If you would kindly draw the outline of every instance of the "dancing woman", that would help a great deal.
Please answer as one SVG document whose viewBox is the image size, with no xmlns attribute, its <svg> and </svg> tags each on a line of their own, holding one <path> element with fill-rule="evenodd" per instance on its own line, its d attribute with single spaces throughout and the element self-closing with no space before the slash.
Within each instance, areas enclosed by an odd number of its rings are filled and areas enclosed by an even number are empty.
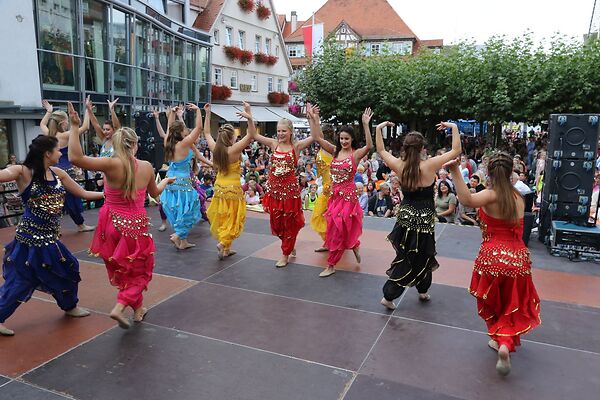
<svg viewBox="0 0 600 400">
<path fill-rule="evenodd" d="M 53 107 L 47 100 L 43 100 L 42 104 L 47 111 L 40 123 L 40 128 L 44 134 L 57 138 L 61 155 L 56 166 L 66 172 L 74 181 L 76 178 L 75 171 L 67 155 L 69 135 L 69 122 L 67 114 L 63 111 L 53 111 Z M 94 230 L 94 226 L 84 225 L 83 206 L 81 199 L 66 191 L 64 202 L 64 212 L 67 213 L 78 227 L 78 232 L 85 232 Z M 89 127 L 90 119 L 92 114 L 91 103 L 89 96 L 86 100 L 86 110 L 83 124 L 79 129 L 79 134 L 86 132 Z"/>
<path fill-rule="evenodd" d="M 218 241 L 218 254 L 219 260 L 236 253 L 230 250 L 231 244 L 243 231 L 246 217 L 246 206 L 240 180 L 241 172 L 241 152 L 252 142 L 256 131 L 250 105 L 244 102 L 244 111 L 237 114 L 248 120 L 248 132 L 243 138 L 236 142 L 236 138 L 233 126 L 229 124 L 222 125 L 219 129 L 216 141 L 212 137 L 210 130 L 211 107 L 208 103 L 204 107 L 206 113 L 204 127 L 204 135 L 210 149 L 213 153 L 213 165 L 217 171 L 217 175 L 214 188 L 214 195 L 207 212 L 209 218 L 211 235 Z"/>
<path fill-rule="evenodd" d="M 322 190 L 315 203 L 310 222 L 311 227 L 320 235 L 323 241 L 323 245 L 319 248 L 315 249 L 315 252 L 323 252 L 328 250 L 325 245 L 327 226 L 327 221 L 324 214 L 327 210 L 327 204 L 331 195 L 331 186 L 330 165 L 334 157 L 321 146 L 316 156 L 317 174 L 321 178 Z M 334 141 L 334 132 L 333 127 L 329 124 L 325 124 L 321 129 L 320 125 L 311 126 L 311 130 L 320 128 L 323 135 L 323 139 L 328 142 Z M 320 124 L 320 121 L 315 121 L 309 118 L 309 124 Z"/>
<path fill-rule="evenodd" d="M 424 143 L 424 137 L 419 132 L 410 132 L 405 136 L 403 144 L 403 154 L 401 158 L 396 158 L 385 150 L 381 129 L 387 126 L 394 126 L 394 124 L 386 121 L 376 127 L 376 148 L 383 160 L 399 176 L 403 197 L 398 211 L 396 224 L 388 237 L 396 252 L 396 256 L 387 272 L 389 278 L 383 288 L 383 298 L 380 303 L 392 311 L 396 307 L 393 301 L 400 296 L 407 287 L 415 286 L 419 293 L 419 299 L 426 302 L 431 298 L 427 292 L 432 283 L 432 272 L 439 267 L 435 257 L 436 252 L 434 232 L 435 224 L 434 187 L 436 179 L 436 172 L 447 162 L 459 156 L 461 152 L 460 134 L 456 125 L 452 123 L 442 122 L 437 126 L 440 131 L 451 127 L 452 133 L 452 148 L 449 152 L 424 160 L 420 159 Z"/>
<path fill-rule="evenodd" d="M 182 121 L 175 121 L 169 124 L 168 134 L 164 140 L 165 144 L 165 160 L 169 161 L 169 168 L 167 172 L 167 177 L 176 177 L 174 183 L 168 185 L 161 196 L 161 204 L 167 219 L 176 232 L 170 237 L 176 248 L 183 250 L 196 246 L 186 240 L 194 224 L 198 223 L 200 219 L 200 203 L 197 192 L 192 185 L 191 172 L 191 161 L 194 155 L 193 149 L 202 129 L 202 116 L 199 107 L 192 103 L 188 103 L 187 108 L 196 112 L 196 125 L 189 135 L 185 135 L 187 129 Z"/>
<path fill-rule="evenodd" d="M 520 335 L 525 334 L 540 324 L 540 300 L 532 280 L 530 254 L 522 239 L 524 210 L 524 199 L 511 183 L 513 163 L 512 157 L 505 153 L 499 153 L 489 157 L 488 172 L 490 187 L 478 193 L 471 193 L 462 179 L 457 179 L 455 183 L 460 202 L 466 207 L 479 208 L 479 216 L 482 235 L 482 243 L 474 265 L 469 291 L 477 300 L 478 314 L 485 320 L 490 338 L 488 345 L 499 353 L 496 368 L 501 375 L 508 375 L 510 371 L 510 352 L 514 352 L 520 344 Z M 455 160 L 447 164 L 453 176 L 460 176 L 459 163 Z"/>
<path fill-rule="evenodd" d="M 98 138 L 102 143 L 99 155 L 99 157 L 111 157 L 113 154 L 112 136 L 121 126 L 120 122 L 115 111 L 115 106 L 119 99 L 118 98 L 113 101 L 107 101 L 111 118 L 110 120 L 105 120 L 101 127 L 97 119 L 91 110 L 89 110 L 91 123 Z"/>
<path fill-rule="evenodd" d="M 316 129 L 311 129 L 311 134 L 324 150 L 334 155 L 330 169 L 332 183 L 331 196 L 328 202 L 325 217 L 327 221 L 327 228 L 325 246 L 329 251 L 327 261 L 328 267 L 320 273 L 319 277 L 327 277 L 335 273 L 335 266 L 342 256 L 346 249 L 353 249 L 357 262 L 361 261 L 359 249 L 362 230 L 363 212 L 359 202 L 354 178 L 357 168 L 357 163 L 366 155 L 373 146 L 370 129 L 370 121 L 373 115 L 370 108 L 365 109 L 362 118 L 363 127 L 365 132 L 365 146 L 357 148 L 358 143 L 353 128 L 349 126 L 341 126 L 335 145 L 324 139 L 318 125 L 319 117 L 319 108 L 307 106 L 307 111 Z"/>
<path fill-rule="evenodd" d="M 263 199 L 263 209 L 270 214 L 270 223 L 272 234 L 278 237 L 281 241 L 282 256 L 275 265 L 279 268 L 287 266 L 290 256 L 295 256 L 295 245 L 297 236 L 300 230 L 304 225 L 304 216 L 302 210 L 302 200 L 300 194 L 299 180 L 295 173 L 298 161 L 298 154 L 313 142 L 312 136 L 297 142 L 293 140 L 293 125 L 290 120 L 283 118 L 277 123 L 277 136 L 274 140 L 256 133 L 256 140 L 260 143 L 270 147 L 272 151 L 267 185 L 268 189 Z"/>
<path fill-rule="evenodd" d="M 125 127 L 119 129 L 112 137 L 113 157 L 89 157 L 84 155 L 77 134 L 78 116 L 69 102 L 69 113 L 71 120 L 71 135 L 69 143 L 69 157 L 74 164 L 82 168 L 103 172 L 106 180 L 105 191 L 105 202 L 98 215 L 98 225 L 90 249 L 90 253 L 103 259 L 111 284 L 119 289 L 116 303 L 109 316 L 118 322 L 119 326 L 126 329 L 130 326 L 123 314 L 124 309 L 128 306 L 134 310 L 134 320 L 140 322 L 147 311 L 143 306 L 143 292 L 152 278 L 155 246 L 152 237 L 148 231 L 149 220 L 144 205 L 147 191 L 152 197 L 158 196 L 168 183 L 172 182 L 175 178 L 167 178 L 156 185 L 153 166 L 148 162 L 137 160 L 135 156 L 138 146 L 138 137 L 132 129 Z"/>
<path fill-rule="evenodd" d="M 51 294 L 55 299 L 59 307 L 65 311 L 66 315 L 74 317 L 86 317 L 90 312 L 78 307 L 78 283 L 80 279 L 78 261 L 59 240 L 60 230 L 60 222 L 66 191 L 81 199 L 98 200 L 103 198 L 103 193 L 85 191 L 62 169 L 53 167 L 62 155 L 57 137 L 40 135 L 30 143 L 28 155 L 22 165 L 14 165 L 0 171 L 0 182 L 16 181 L 25 208 L 24 213 L 16 229 L 15 239 L 5 247 L 3 270 L 4 283 L 0 289 L 0 335 L 10 336 L 15 333 L 3 325 L 7 318 L 11 316 L 20 304 L 29 300 L 36 289 Z M 74 129 L 74 138 L 78 139 L 78 124 Z"/>
</svg>

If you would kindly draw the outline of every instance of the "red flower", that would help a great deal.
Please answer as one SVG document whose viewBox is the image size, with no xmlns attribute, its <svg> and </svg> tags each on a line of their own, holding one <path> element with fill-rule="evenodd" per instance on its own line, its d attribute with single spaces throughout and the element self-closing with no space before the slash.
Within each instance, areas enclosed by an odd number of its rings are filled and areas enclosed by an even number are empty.
<svg viewBox="0 0 600 400">
<path fill-rule="evenodd" d="M 262 4 L 262 2 L 258 4 L 257 8 L 257 12 L 259 19 L 264 20 L 270 17 L 271 13 L 270 9 Z"/>
<path fill-rule="evenodd" d="M 278 57 L 270 55 L 268 55 L 268 58 L 267 65 L 273 65 L 278 61 Z"/>
<path fill-rule="evenodd" d="M 263 53 L 256 53 L 254 56 L 256 64 L 257 63 L 267 64 L 269 60 L 269 56 L 267 54 Z"/>
<path fill-rule="evenodd" d="M 241 58 L 243 50 L 233 46 L 224 46 L 223 48 L 228 58 L 233 61 Z"/>
<path fill-rule="evenodd" d="M 254 0 L 238 0 L 238 4 L 242 10 L 243 10 L 246 12 L 251 12 L 254 8 Z"/>
<path fill-rule="evenodd" d="M 212 85 L 211 90 L 211 94 L 212 100 L 225 100 L 231 96 L 232 92 L 230 88 L 226 86 L 214 85 Z"/>
<path fill-rule="evenodd" d="M 285 93 L 281 92 L 283 93 L 280 93 L 281 97 L 280 104 L 287 104 L 289 101 L 289 94 Z"/>
<path fill-rule="evenodd" d="M 254 54 L 250 51 L 246 50 L 240 50 L 240 55 L 239 59 L 242 64 L 245 65 L 249 64 L 253 59 L 254 58 Z"/>
<path fill-rule="evenodd" d="M 269 93 L 268 94 L 268 99 L 271 104 L 281 104 L 281 93 L 279 92 L 271 92 Z"/>
</svg>

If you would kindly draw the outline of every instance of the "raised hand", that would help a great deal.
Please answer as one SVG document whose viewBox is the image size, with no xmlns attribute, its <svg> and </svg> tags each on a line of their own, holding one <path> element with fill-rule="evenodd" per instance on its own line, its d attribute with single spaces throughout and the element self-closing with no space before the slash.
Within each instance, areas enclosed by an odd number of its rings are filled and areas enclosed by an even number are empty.
<svg viewBox="0 0 600 400">
<path fill-rule="evenodd" d="M 53 107 L 48 101 L 44 99 L 42 102 L 42 105 L 44 109 L 45 109 L 47 113 L 52 113 L 53 111 Z"/>
<path fill-rule="evenodd" d="M 117 103 L 119 99 L 120 98 L 116 98 L 116 99 L 111 102 L 112 101 L 107 100 L 108 106 L 109 106 L 109 110 L 111 110 L 112 111 Z"/>
<path fill-rule="evenodd" d="M 92 112 L 93 106 L 93 102 L 91 100 L 89 95 L 88 95 L 85 101 L 85 105 L 86 109 L 90 112 Z"/>
<path fill-rule="evenodd" d="M 167 178 L 162 179 L 168 183 L 166 184 L 171 184 L 175 182 L 177 178 L 175 177 L 165 177 Z"/>
<path fill-rule="evenodd" d="M 206 103 L 203 107 L 203 109 L 206 111 L 204 112 L 210 113 L 211 111 L 211 107 L 210 103 Z"/>
<path fill-rule="evenodd" d="M 371 119 L 373 115 L 373 113 L 370 107 L 367 107 L 364 111 L 362 115 L 362 120 L 363 124 L 369 124 Z"/>
<path fill-rule="evenodd" d="M 443 122 L 443 121 L 436 125 L 437 130 L 439 131 L 458 126 L 454 123 L 448 122 Z"/>
<path fill-rule="evenodd" d="M 377 125 L 376 129 L 380 130 L 384 128 L 385 127 L 392 127 L 396 125 L 392 122 L 388 121 L 384 121 Z"/>
<path fill-rule="evenodd" d="M 312 114 L 314 118 L 317 123 L 320 123 L 320 109 L 318 105 L 312 105 Z"/>
<path fill-rule="evenodd" d="M 443 164 L 443 167 L 449 169 L 458 168 L 460 161 L 460 159 L 458 158 L 452 160 L 447 162 L 448 163 Z"/>
<path fill-rule="evenodd" d="M 199 110 L 200 108 L 194 103 L 187 103 L 185 107 L 186 109 L 191 110 Z"/>
<path fill-rule="evenodd" d="M 251 108 L 250 104 L 246 102 L 243 102 L 243 106 L 244 110 L 241 112 L 236 112 L 236 115 L 241 118 L 246 118 L 247 120 L 251 120 L 253 119 L 252 115 Z"/>
<path fill-rule="evenodd" d="M 155 119 L 158 119 L 160 116 L 160 111 L 156 110 L 155 109 L 152 113 Z"/>
<path fill-rule="evenodd" d="M 81 121 L 79 115 L 75 110 L 71 102 L 67 102 L 67 108 L 70 119 L 71 124 L 74 126 L 79 126 Z"/>
</svg>

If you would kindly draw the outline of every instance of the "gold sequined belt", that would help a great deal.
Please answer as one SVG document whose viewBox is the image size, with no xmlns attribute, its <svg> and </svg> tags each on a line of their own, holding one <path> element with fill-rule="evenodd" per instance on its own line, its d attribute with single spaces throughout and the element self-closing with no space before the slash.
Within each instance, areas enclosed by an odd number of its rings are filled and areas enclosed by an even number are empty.
<svg viewBox="0 0 600 400">
<path fill-rule="evenodd" d="M 114 210 L 110 210 L 109 213 L 115 229 L 124 236 L 136 239 L 140 236 L 151 236 L 148 232 L 149 219 L 145 213 L 129 214 L 122 214 Z"/>
</svg>

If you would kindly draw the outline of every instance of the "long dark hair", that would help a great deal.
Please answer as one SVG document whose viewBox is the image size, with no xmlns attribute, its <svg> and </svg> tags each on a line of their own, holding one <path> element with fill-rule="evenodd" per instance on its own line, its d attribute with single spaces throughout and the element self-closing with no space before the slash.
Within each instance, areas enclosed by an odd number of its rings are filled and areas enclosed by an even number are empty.
<svg viewBox="0 0 600 400">
<path fill-rule="evenodd" d="M 517 222 L 517 205 L 515 199 L 518 195 L 520 198 L 520 193 L 515 189 L 510 180 L 512 175 L 513 159 L 509 154 L 502 152 L 490 156 L 488 166 L 488 173 L 492 188 L 496 192 L 499 211 L 501 219 Z"/>
<path fill-rule="evenodd" d="M 404 163 L 402 171 L 399 178 L 401 186 L 404 190 L 412 191 L 416 190 L 419 184 L 420 176 L 420 164 L 421 158 L 420 154 L 424 145 L 424 138 L 422 134 L 418 132 L 410 132 L 405 136 L 403 144 L 403 153 L 402 160 Z"/>
<path fill-rule="evenodd" d="M 337 157 L 342 148 L 340 140 L 340 136 L 342 132 L 344 132 L 351 136 L 352 141 L 351 142 L 351 147 L 354 151 L 357 147 L 357 142 L 355 133 L 353 127 L 348 125 L 343 125 L 339 130 L 336 136 L 335 146 L 336 146 L 334 157 Z"/>
<path fill-rule="evenodd" d="M 165 160 L 168 162 L 174 159 L 175 151 L 175 145 L 183 139 L 183 133 L 185 126 L 183 122 L 179 121 L 175 121 L 170 125 L 164 152 Z"/>
<path fill-rule="evenodd" d="M 33 140 L 29 146 L 29 150 L 25 160 L 24 159 L 23 165 L 29 168 L 33 171 L 32 177 L 32 181 L 43 182 L 45 181 L 46 169 L 44 163 L 44 157 L 46 152 L 54 150 L 58 145 L 58 139 L 54 136 L 39 135 Z"/>
</svg>

